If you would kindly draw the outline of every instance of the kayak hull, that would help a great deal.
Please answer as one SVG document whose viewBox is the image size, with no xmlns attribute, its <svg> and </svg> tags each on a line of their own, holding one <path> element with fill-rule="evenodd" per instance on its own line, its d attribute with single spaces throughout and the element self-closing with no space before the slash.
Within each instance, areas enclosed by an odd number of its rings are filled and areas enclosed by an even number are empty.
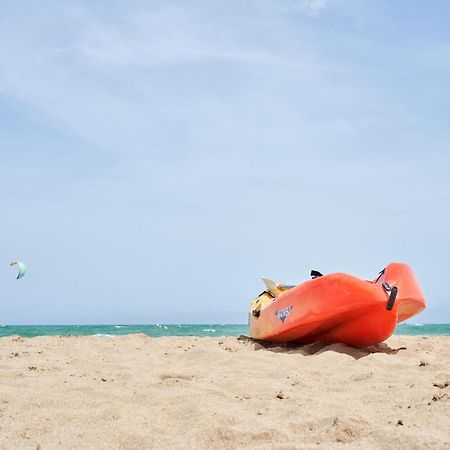
<svg viewBox="0 0 450 450">
<path fill-rule="evenodd" d="M 393 333 L 397 324 L 417 314 L 425 308 L 425 299 L 410 267 L 401 263 L 390 263 L 376 280 L 368 281 L 343 273 L 328 274 L 306 282 L 286 291 L 268 303 L 255 314 L 257 299 L 251 304 L 249 315 L 249 328 L 251 338 L 275 342 L 288 342 L 309 343 L 315 341 L 330 343 L 344 343 L 351 346 L 360 347 L 377 344 L 389 338 Z M 397 295 L 391 310 L 387 308 L 391 292 L 382 286 L 384 282 L 387 288 L 397 288 Z"/>
</svg>

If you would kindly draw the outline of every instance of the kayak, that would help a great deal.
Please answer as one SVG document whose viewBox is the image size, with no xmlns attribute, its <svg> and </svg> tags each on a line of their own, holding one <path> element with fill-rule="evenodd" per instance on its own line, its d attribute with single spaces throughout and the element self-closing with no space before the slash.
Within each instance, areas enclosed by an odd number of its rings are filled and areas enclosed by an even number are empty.
<svg viewBox="0 0 450 450">
<path fill-rule="evenodd" d="M 254 339 L 281 343 L 285 342 L 308 343 L 319 341 L 326 343 L 343 343 L 357 348 L 381 343 L 392 335 L 398 323 L 405 321 L 425 309 L 425 299 L 412 270 L 408 265 L 401 263 L 389 263 L 373 281 L 364 280 L 344 273 L 333 273 L 324 275 L 316 271 L 311 271 L 312 279 L 296 286 L 287 286 L 265 279 L 266 289 L 251 303 L 249 313 L 249 324 L 250 336 Z"/>
</svg>

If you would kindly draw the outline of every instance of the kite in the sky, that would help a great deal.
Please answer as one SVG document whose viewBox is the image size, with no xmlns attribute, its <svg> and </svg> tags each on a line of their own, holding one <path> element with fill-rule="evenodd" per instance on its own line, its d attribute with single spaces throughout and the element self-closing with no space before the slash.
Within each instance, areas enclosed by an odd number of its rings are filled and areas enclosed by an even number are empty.
<svg viewBox="0 0 450 450">
<path fill-rule="evenodd" d="M 17 279 L 18 279 L 22 278 L 25 274 L 27 269 L 26 268 L 25 264 L 22 262 L 11 262 L 10 266 L 17 266 L 18 268 L 18 272 Z"/>
</svg>

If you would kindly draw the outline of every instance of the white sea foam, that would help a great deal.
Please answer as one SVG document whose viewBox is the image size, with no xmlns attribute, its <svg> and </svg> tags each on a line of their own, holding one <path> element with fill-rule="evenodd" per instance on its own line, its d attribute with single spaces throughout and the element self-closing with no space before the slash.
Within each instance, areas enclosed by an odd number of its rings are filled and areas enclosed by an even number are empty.
<svg viewBox="0 0 450 450">
<path fill-rule="evenodd" d="M 113 338 L 118 336 L 109 334 L 96 333 L 98 334 L 94 334 L 94 336 L 101 337 L 111 337 Z"/>
<path fill-rule="evenodd" d="M 124 328 L 127 326 L 119 325 L 115 325 L 114 328 Z"/>
<path fill-rule="evenodd" d="M 206 328 L 208 329 L 204 329 L 201 331 L 206 332 L 216 332 L 216 330 L 211 328 Z"/>
</svg>

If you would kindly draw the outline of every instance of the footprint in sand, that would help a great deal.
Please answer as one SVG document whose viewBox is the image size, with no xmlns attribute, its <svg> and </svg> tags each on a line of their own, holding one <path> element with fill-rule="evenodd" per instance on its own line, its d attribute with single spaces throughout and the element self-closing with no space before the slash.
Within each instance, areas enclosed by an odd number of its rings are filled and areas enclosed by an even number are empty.
<svg viewBox="0 0 450 450">
<path fill-rule="evenodd" d="M 177 374 L 161 374 L 160 377 L 161 381 L 171 383 L 178 383 L 181 381 L 191 381 L 194 377 L 193 375 Z"/>
</svg>

